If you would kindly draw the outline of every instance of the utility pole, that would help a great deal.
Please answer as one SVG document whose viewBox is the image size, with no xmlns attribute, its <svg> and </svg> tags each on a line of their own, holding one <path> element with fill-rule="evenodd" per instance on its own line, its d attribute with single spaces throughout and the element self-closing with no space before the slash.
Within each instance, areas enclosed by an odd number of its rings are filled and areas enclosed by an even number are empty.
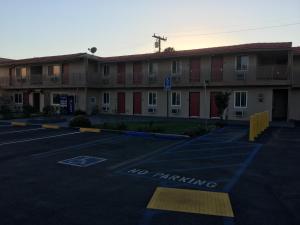
<svg viewBox="0 0 300 225">
<path fill-rule="evenodd" d="M 154 34 L 152 37 L 156 39 L 155 46 L 155 48 L 157 48 L 160 50 L 157 52 L 161 52 L 161 41 L 167 41 L 167 38 L 163 36 L 164 37 Z"/>
</svg>

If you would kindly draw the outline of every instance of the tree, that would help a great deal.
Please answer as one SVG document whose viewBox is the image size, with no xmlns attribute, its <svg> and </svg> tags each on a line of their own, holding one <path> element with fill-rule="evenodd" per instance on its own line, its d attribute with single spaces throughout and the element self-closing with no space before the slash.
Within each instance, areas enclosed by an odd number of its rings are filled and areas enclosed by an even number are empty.
<svg viewBox="0 0 300 225">
<path fill-rule="evenodd" d="M 175 49 L 172 47 L 166 47 L 168 48 L 164 49 L 164 52 L 170 53 L 171 52 L 175 52 Z"/>
<path fill-rule="evenodd" d="M 218 92 L 220 93 L 216 94 L 215 99 L 216 105 L 218 109 L 220 116 L 221 120 L 223 120 L 223 116 L 224 112 L 227 108 L 228 106 L 231 93 L 229 92 Z"/>
</svg>

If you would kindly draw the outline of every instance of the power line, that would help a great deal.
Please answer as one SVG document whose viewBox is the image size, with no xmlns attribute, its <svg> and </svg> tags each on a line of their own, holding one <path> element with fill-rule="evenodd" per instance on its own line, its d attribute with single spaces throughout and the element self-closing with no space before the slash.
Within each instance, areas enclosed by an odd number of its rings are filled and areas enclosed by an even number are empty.
<svg viewBox="0 0 300 225">
<path fill-rule="evenodd" d="M 300 22 L 296 22 L 296 23 L 283 24 L 279 25 L 267 26 L 252 28 L 243 29 L 227 31 L 219 32 L 204 33 L 196 34 L 178 34 L 170 35 L 168 36 L 175 37 L 179 37 L 196 36 L 206 36 L 213 35 L 224 34 L 235 33 L 249 31 L 261 30 L 268 29 L 283 27 L 293 26 L 298 25 L 300 25 Z"/>
</svg>

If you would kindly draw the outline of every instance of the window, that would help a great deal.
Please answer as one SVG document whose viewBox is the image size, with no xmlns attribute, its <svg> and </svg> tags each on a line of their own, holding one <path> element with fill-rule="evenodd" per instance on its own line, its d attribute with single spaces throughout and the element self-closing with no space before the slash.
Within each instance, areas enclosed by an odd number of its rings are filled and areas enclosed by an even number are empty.
<svg viewBox="0 0 300 225">
<path fill-rule="evenodd" d="M 22 104 L 23 102 L 23 94 L 21 93 L 16 93 L 14 96 L 14 100 L 15 104 Z"/>
<path fill-rule="evenodd" d="M 106 76 L 110 74 L 110 68 L 108 64 L 104 64 L 103 70 L 103 74 Z"/>
<path fill-rule="evenodd" d="M 248 69 L 249 60 L 249 56 L 237 56 L 236 61 L 236 70 L 239 71 L 244 71 Z"/>
<path fill-rule="evenodd" d="M 96 97 L 89 97 L 89 98 L 90 103 L 94 103 L 92 104 L 96 103 Z"/>
<path fill-rule="evenodd" d="M 179 92 L 172 92 L 171 95 L 171 106 L 180 106 L 181 104 L 181 93 Z"/>
<path fill-rule="evenodd" d="M 16 68 L 16 76 L 17 78 L 26 79 L 27 74 L 27 70 L 26 67 L 20 67 Z"/>
<path fill-rule="evenodd" d="M 61 67 L 58 65 L 52 65 L 48 66 L 48 75 L 51 76 L 59 76 L 61 73 Z"/>
<path fill-rule="evenodd" d="M 157 104 L 157 93 L 155 92 L 149 92 L 148 95 L 148 105 L 151 106 L 156 106 Z"/>
<path fill-rule="evenodd" d="M 110 103 L 110 96 L 108 92 L 104 92 L 106 93 L 103 93 L 103 104 L 105 105 L 109 105 Z"/>
<path fill-rule="evenodd" d="M 247 92 L 245 91 L 238 91 L 236 92 L 235 93 L 234 99 L 235 103 L 235 108 L 246 108 L 247 106 Z"/>
<path fill-rule="evenodd" d="M 151 77 L 151 75 L 155 75 L 155 74 L 157 71 L 157 63 L 153 62 L 149 62 L 148 67 L 148 73 Z"/>
<path fill-rule="evenodd" d="M 172 60 L 172 74 L 177 74 L 179 71 L 179 61 L 178 60 L 174 60 L 173 62 Z"/>
<path fill-rule="evenodd" d="M 55 105 L 60 105 L 60 94 L 58 94 L 54 93 L 53 95 L 52 93 L 52 104 Z"/>
</svg>

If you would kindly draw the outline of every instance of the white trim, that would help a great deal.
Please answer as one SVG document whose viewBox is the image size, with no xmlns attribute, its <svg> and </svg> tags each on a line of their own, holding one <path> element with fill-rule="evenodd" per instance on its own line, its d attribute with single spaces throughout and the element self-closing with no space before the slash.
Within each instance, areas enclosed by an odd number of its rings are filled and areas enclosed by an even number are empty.
<svg viewBox="0 0 300 225">
<path fill-rule="evenodd" d="M 148 106 L 151 107 L 157 107 L 157 103 L 158 99 L 157 91 L 148 91 Z M 156 97 L 156 101 L 155 105 L 153 104 L 149 104 L 149 99 L 150 101 L 149 96 L 150 98 L 150 93 L 154 93 Z"/>
<path fill-rule="evenodd" d="M 109 106 L 111 101 L 111 96 L 110 92 L 103 92 L 102 96 L 101 100 L 102 98 L 102 104 L 100 105 L 105 106 Z M 104 100 L 104 94 L 108 94 L 108 99 L 109 99 L 108 103 L 105 103 Z"/>
<path fill-rule="evenodd" d="M 244 91 L 243 90 L 239 91 L 234 91 L 234 108 L 237 109 L 244 109 L 248 108 L 248 91 Z M 236 93 L 243 93 L 241 92 L 246 93 L 246 106 L 236 106 Z M 240 98 L 240 102 L 241 104 L 241 100 Z"/>
<path fill-rule="evenodd" d="M 181 91 L 172 91 L 170 96 L 171 100 L 170 98 L 171 106 L 172 107 L 181 107 Z M 179 98 L 180 104 L 178 105 L 173 105 L 172 98 L 173 93 L 179 94 Z"/>
</svg>

